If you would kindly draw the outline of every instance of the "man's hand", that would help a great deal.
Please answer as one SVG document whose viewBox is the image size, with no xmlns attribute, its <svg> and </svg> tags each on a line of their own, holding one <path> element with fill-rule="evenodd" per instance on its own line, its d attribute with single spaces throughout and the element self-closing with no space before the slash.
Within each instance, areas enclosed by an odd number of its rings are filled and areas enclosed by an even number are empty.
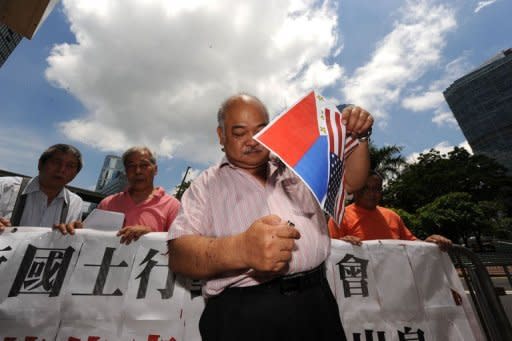
<svg viewBox="0 0 512 341">
<path fill-rule="evenodd" d="M 270 215 L 256 220 L 245 232 L 240 235 L 240 242 L 239 247 L 241 258 L 248 268 L 251 268 L 257 271 L 270 272 L 279 272 L 286 271 L 292 256 L 292 251 L 295 246 L 295 240 L 300 238 L 299 231 L 275 215 Z"/>
<path fill-rule="evenodd" d="M 345 125 L 348 133 L 359 135 L 366 133 L 372 126 L 374 121 L 372 115 L 365 110 L 359 107 L 355 106 L 348 106 L 343 110 L 342 115 L 342 121 Z"/>
<path fill-rule="evenodd" d="M 2 231 L 6 228 L 4 227 L 11 227 L 11 224 L 9 219 L 2 217 L 0 217 L 0 231 Z"/>
<path fill-rule="evenodd" d="M 437 244 L 442 251 L 446 251 L 452 246 L 452 242 L 451 240 L 440 235 L 438 235 L 434 234 L 426 238 L 425 241 Z"/>
<path fill-rule="evenodd" d="M 82 222 L 78 221 L 76 221 L 66 224 L 54 224 L 52 228 L 57 229 L 64 235 L 68 234 L 73 235 L 75 234 L 75 229 L 79 229 L 84 227 L 83 226 Z"/>
<path fill-rule="evenodd" d="M 132 226 L 127 226 L 118 231 L 117 236 L 121 236 L 121 237 L 120 243 L 123 243 L 127 245 L 131 243 L 132 241 L 136 241 L 140 238 L 139 237 L 147 233 L 152 232 L 152 230 L 150 227 L 141 225 L 136 225 Z"/>
<path fill-rule="evenodd" d="M 339 239 L 346 242 L 347 242 L 353 245 L 360 246 L 362 245 L 362 243 L 361 239 L 355 236 L 348 235 L 341 238 Z"/>
</svg>

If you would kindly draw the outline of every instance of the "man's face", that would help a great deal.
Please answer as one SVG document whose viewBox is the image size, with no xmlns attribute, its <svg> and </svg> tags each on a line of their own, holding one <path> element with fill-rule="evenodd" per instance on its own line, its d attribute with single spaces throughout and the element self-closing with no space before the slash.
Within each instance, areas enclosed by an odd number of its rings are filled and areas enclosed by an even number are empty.
<svg viewBox="0 0 512 341">
<path fill-rule="evenodd" d="M 125 166 L 126 174 L 129 185 L 129 190 L 141 191 L 153 189 L 153 182 L 154 178 L 157 173 L 157 166 L 151 162 L 150 157 L 146 152 L 135 152 L 127 156 Z"/>
<path fill-rule="evenodd" d="M 375 175 L 368 176 L 368 178 L 364 187 L 360 190 L 354 193 L 355 198 L 355 202 L 357 205 L 367 209 L 375 209 L 379 203 L 382 197 L 382 182 L 381 178 Z"/>
<path fill-rule="evenodd" d="M 245 100 L 239 99 L 230 105 L 225 114 L 224 125 L 224 131 L 220 128 L 217 129 L 218 134 L 221 145 L 223 145 L 226 156 L 232 164 L 243 169 L 252 169 L 257 168 L 268 161 L 269 151 L 252 138 L 253 136 L 269 123 L 263 109 L 260 104 L 253 100 Z"/>
<path fill-rule="evenodd" d="M 43 164 L 39 163 L 38 167 L 39 169 L 39 177 L 41 186 L 53 189 L 60 189 L 73 180 L 78 173 L 79 161 L 73 153 L 67 152 L 69 153 L 57 151 Z"/>
</svg>

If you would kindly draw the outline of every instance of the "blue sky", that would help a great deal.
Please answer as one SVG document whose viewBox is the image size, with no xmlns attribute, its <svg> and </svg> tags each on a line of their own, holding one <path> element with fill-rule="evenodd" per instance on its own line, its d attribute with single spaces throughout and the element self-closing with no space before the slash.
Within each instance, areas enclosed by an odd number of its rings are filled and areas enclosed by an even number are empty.
<svg viewBox="0 0 512 341">
<path fill-rule="evenodd" d="M 159 174 L 156 182 L 169 190 L 178 184 L 188 164 L 197 173 L 222 157 L 215 134 L 215 112 L 224 98 L 238 91 L 247 91 L 260 97 L 275 115 L 314 88 L 336 103 L 355 103 L 368 109 L 376 118 L 373 142 L 379 146 L 393 144 L 404 146 L 404 156 L 412 158 L 419 153 L 435 147 L 443 151 L 467 143 L 442 96 L 442 91 L 452 82 L 504 49 L 512 47 L 512 2 L 504 0 L 488 1 L 453 0 L 449 1 L 410 0 L 365 1 L 357 0 L 333 1 L 294 0 L 268 1 L 201 0 L 140 2 L 133 0 L 63 0 L 55 8 L 32 40 L 23 40 L 0 70 L 0 114 L 3 131 L 0 141 L 0 168 L 35 176 L 38 156 L 48 145 L 64 142 L 76 145 L 84 154 L 85 166 L 72 184 L 86 188 L 94 187 L 105 155 L 118 154 L 130 146 L 144 144 L 156 150 L 159 157 Z"/>
</svg>

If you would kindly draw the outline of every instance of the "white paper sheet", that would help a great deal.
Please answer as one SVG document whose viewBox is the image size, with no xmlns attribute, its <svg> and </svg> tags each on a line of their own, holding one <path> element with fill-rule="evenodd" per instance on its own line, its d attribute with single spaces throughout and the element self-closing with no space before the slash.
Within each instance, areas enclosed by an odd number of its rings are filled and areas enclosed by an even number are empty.
<svg viewBox="0 0 512 341">
<path fill-rule="evenodd" d="M 116 231 L 120 229 L 123 225 L 124 220 L 125 216 L 123 213 L 103 210 L 101 209 L 94 209 L 86 218 L 83 223 L 85 229 L 86 228 L 107 231 Z"/>
</svg>

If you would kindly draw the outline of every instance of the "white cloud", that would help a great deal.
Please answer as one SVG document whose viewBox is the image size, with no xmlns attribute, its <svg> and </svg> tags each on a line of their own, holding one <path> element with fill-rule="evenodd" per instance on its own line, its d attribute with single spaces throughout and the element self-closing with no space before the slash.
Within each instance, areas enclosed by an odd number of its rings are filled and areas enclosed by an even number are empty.
<svg viewBox="0 0 512 341">
<path fill-rule="evenodd" d="M 248 91 L 258 96 L 268 105 L 270 112 L 275 112 L 294 102 L 312 87 L 320 89 L 336 84 L 343 75 L 343 70 L 338 64 L 325 62 L 341 48 L 337 31 L 337 14 L 333 4 L 327 1 L 321 4 L 314 0 L 246 1 L 225 0 L 221 1 L 198 0 L 141 2 L 134 0 L 113 1 L 63 0 L 64 9 L 77 40 L 77 44 L 61 44 L 54 47 L 48 59 L 47 79 L 55 85 L 67 90 L 83 104 L 87 111 L 82 117 L 59 123 L 60 130 L 69 138 L 85 143 L 103 151 L 121 151 L 134 144 L 146 144 L 162 156 L 176 156 L 193 161 L 206 163 L 218 159 L 219 153 L 215 132 L 217 107 L 224 98 L 238 91 Z"/>
<path fill-rule="evenodd" d="M 402 100 L 402 106 L 407 109 L 415 111 L 421 111 L 429 109 L 436 107 L 440 105 L 444 102 L 444 98 L 441 91 L 428 91 L 422 94 L 414 96 L 408 97 Z"/>
<path fill-rule="evenodd" d="M 192 169 L 194 168 L 190 169 L 188 174 L 187 175 L 187 181 L 191 181 L 197 178 L 203 170 L 201 169 Z"/>
<path fill-rule="evenodd" d="M 467 53 L 463 53 L 461 56 L 450 62 L 445 66 L 441 78 L 432 82 L 425 91 L 423 87 L 412 90 L 409 95 L 402 100 L 401 105 L 404 108 L 416 112 L 420 111 L 433 110 L 434 114 L 432 120 L 436 125 L 441 126 L 449 125 L 454 127 L 458 126 L 457 122 L 448 107 L 442 92 L 454 81 L 466 73 L 472 67 L 467 61 Z"/>
<path fill-rule="evenodd" d="M 403 91 L 422 76 L 428 69 L 436 66 L 441 57 L 441 51 L 445 45 L 446 36 L 456 25 L 454 9 L 429 1 L 420 0 L 416 1 L 407 1 L 405 6 L 401 10 L 401 16 L 395 23 L 392 31 L 379 42 L 369 62 L 356 70 L 353 76 L 347 78 L 343 92 L 348 102 L 357 103 L 368 109 L 384 123 L 388 115 L 387 110 L 393 104 L 399 102 Z M 435 94 L 432 98 L 439 102 L 439 97 Z M 429 104 L 425 100 L 422 106 Z M 419 102 L 414 104 L 420 106 Z M 411 100 L 410 105 L 414 105 Z"/>
<path fill-rule="evenodd" d="M 495 3 L 498 0 L 487 0 L 483 1 L 480 1 L 478 2 L 476 7 L 474 11 L 474 13 L 477 13 L 482 9 Z"/>
<path fill-rule="evenodd" d="M 419 153 L 413 153 L 409 155 L 406 159 L 408 163 L 413 163 L 417 161 L 420 154 L 424 154 L 429 152 L 430 150 L 431 149 L 435 149 L 441 153 L 442 154 L 447 154 L 454 149 L 455 145 L 450 145 L 448 141 L 443 141 L 434 146 L 434 147 L 426 149 Z M 466 149 L 470 154 L 474 154 L 473 153 L 472 149 L 466 139 L 456 147 L 458 147 Z"/>
<path fill-rule="evenodd" d="M 459 144 L 459 147 L 465 148 L 470 154 L 473 154 L 473 151 L 467 140 L 465 140 L 465 141 Z"/>
<path fill-rule="evenodd" d="M 454 126 L 458 126 L 458 124 L 452 112 L 450 111 L 437 111 L 436 110 L 435 115 L 432 119 L 432 122 L 439 126 L 449 125 Z"/>
</svg>

